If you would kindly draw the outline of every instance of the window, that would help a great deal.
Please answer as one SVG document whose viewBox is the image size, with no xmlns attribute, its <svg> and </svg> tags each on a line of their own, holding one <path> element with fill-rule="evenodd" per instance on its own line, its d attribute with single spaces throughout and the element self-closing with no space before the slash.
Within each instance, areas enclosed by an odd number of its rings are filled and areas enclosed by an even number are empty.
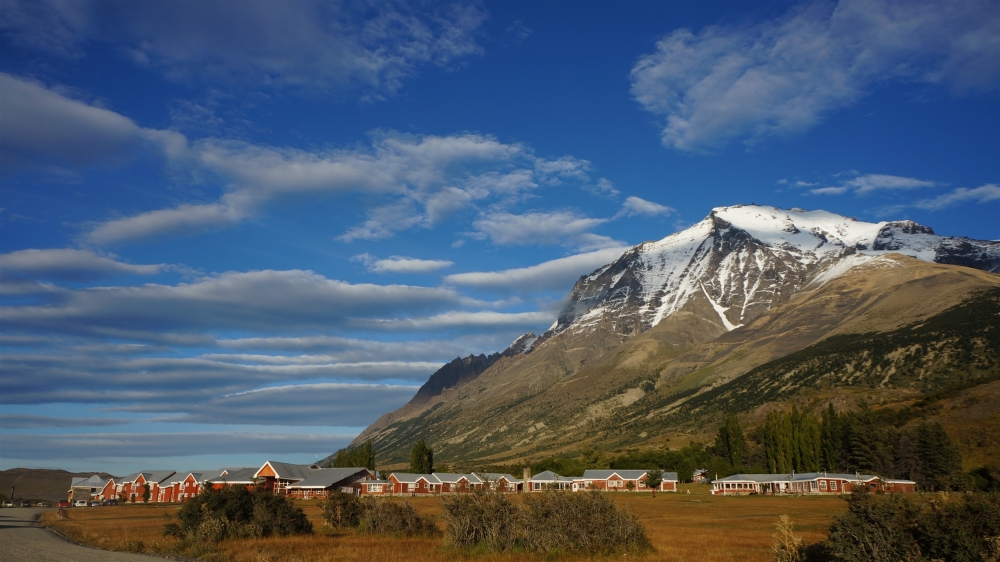
<svg viewBox="0 0 1000 562">
<path fill-rule="evenodd" d="M 837 490 L 838 488 L 838 486 L 837 481 L 830 481 L 830 489 L 833 490 Z"/>
<path fill-rule="evenodd" d="M 820 480 L 819 483 L 820 490 L 825 491 L 827 488 L 827 481 L 825 480 Z"/>
<path fill-rule="evenodd" d="M 381 493 L 383 490 L 383 485 L 381 484 L 372 484 L 368 485 L 368 491 L 371 492 Z"/>
</svg>

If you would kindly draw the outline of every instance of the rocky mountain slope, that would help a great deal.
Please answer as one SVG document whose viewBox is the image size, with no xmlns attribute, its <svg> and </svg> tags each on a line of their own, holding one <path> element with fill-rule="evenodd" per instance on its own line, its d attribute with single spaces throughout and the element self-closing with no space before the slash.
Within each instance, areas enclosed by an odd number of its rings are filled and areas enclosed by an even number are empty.
<svg viewBox="0 0 1000 562">
<path fill-rule="evenodd" d="M 714 209 L 708 217 L 688 230 L 634 247 L 618 260 L 580 279 L 557 323 L 519 353 L 508 353 L 475 377 L 462 379 L 441 392 L 385 416 L 357 439 L 372 439 L 385 460 L 404 459 L 409 446 L 418 438 L 427 439 L 440 459 L 500 459 L 551 454 L 589 442 L 613 446 L 676 434 L 696 433 L 726 411 L 739 410 L 749 415 L 775 401 L 831 395 L 830 388 L 860 388 L 899 400 L 927 388 L 997 375 L 998 365 L 989 352 L 990 339 L 973 338 L 948 317 L 972 305 L 987 309 L 1000 277 L 992 273 L 1000 269 L 1000 243 L 936 236 L 929 228 L 910 222 L 866 223 L 822 211 L 782 210 L 771 207 L 738 206 Z M 905 332 L 930 323 L 940 344 L 932 350 L 926 341 L 917 342 Z M 825 341 L 847 341 L 868 350 L 869 356 L 853 355 Z M 942 377 L 931 373 L 959 365 L 963 372 Z M 804 362 L 770 365 L 801 352 Z M 875 370 L 862 378 L 852 372 Z M 919 365 L 902 368 L 903 360 Z"/>
</svg>

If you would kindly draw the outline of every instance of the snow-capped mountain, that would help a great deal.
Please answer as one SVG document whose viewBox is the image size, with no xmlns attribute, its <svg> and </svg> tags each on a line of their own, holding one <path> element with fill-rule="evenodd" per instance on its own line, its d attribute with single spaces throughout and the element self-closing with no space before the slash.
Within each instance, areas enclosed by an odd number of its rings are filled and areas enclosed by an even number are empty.
<svg viewBox="0 0 1000 562">
<path fill-rule="evenodd" d="M 625 336 L 645 331 L 677 311 L 694 298 L 705 298 L 716 312 L 721 323 L 728 331 L 739 327 L 808 286 L 821 284 L 854 267 L 888 253 L 899 253 L 934 262 L 972 267 L 993 272 L 1000 271 L 1000 242 L 936 236 L 931 228 L 909 221 L 870 223 L 820 210 L 784 209 L 768 206 L 738 205 L 715 208 L 706 218 L 688 229 L 659 240 L 635 246 L 614 262 L 578 280 L 567 305 L 556 322 L 537 341 L 534 347 L 564 331 L 587 331 L 600 323 Z"/>
</svg>

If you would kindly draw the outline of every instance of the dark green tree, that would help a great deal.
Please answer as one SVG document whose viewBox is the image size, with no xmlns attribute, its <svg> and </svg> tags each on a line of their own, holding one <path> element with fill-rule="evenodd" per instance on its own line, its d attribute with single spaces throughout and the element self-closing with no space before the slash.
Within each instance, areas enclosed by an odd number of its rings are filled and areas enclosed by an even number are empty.
<svg viewBox="0 0 1000 562">
<path fill-rule="evenodd" d="M 730 414 L 727 418 L 724 425 L 720 428 L 717 439 L 722 449 L 723 454 L 727 457 L 733 468 L 737 473 L 742 471 L 743 465 L 743 458 L 746 447 L 746 440 L 738 418 L 735 414 Z"/>
<path fill-rule="evenodd" d="M 349 446 L 336 452 L 331 466 L 337 468 L 345 468 L 362 467 L 375 471 L 376 457 L 372 442 L 368 440 L 356 446 Z"/>
<path fill-rule="evenodd" d="M 793 434 L 789 416 L 779 411 L 768 412 L 765 422 L 763 435 L 766 461 L 769 472 L 780 474 L 790 472 L 794 467 L 794 449 Z"/>
<path fill-rule="evenodd" d="M 648 471 L 647 472 L 647 477 L 646 484 L 651 490 L 653 498 L 655 497 L 656 491 L 662 482 L 662 471 L 658 469 L 653 469 Z"/>
<path fill-rule="evenodd" d="M 831 401 L 823 413 L 821 427 L 821 435 L 822 469 L 833 472 L 839 470 L 841 466 L 840 456 L 842 447 L 843 435 L 841 416 L 835 410 Z"/>
<path fill-rule="evenodd" d="M 433 450 L 425 445 L 424 439 L 420 439 L 413 447 L 410 454 L 410 472 L 418 474 L 429 474 L 433 472 Z"/>
<path fill-rule="evenodd" d="M 151 496 L 150 487 L 148 483 L 143 485 L 141 497 L 144 503 L 148 503 Z"/>
<path fill-rule="evenodd" d="M 915 431 L 917 453 L 920 459 L 920 468 L 916 480 L 921 487 L 926 490 L 948 490 L 958 487 L 961 470 L 961 456 L 958 448 L 951 440 L 940 423 L 935 421 L 927 421 L 918 425 Z"/>
<path fill-rule="evenodd" d="M 822 431 L 819 421 L 813 415 L 806 413 L 798 413 L 793 421 L 796 428 L 797 470 L 801 472 L 814 472 L 820 470 L 822 462 Z"/>
</svg>

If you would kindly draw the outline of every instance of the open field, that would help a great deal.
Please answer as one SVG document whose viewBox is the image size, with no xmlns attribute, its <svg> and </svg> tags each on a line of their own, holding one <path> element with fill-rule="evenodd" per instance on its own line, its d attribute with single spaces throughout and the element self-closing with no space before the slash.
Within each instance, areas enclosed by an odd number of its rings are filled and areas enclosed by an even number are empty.
<svg viewBox="0 0 1000 562">
<path fill-rule="evenodd" d="M 100 548 L 164 553 L 171 552 L 213 561 L 302 561 L 353 561 L 424 562 L 460 560 L 509 561 L 553 559 L 530 554 L 468 555 L 447 547 L 443 538 L 402 538 L 360 535 L 353 532 L 324 529 L 317 502 L 303 500 L 300 504 L 316 528 L 312 536 L 226 541 L 215 546 L 203 545 L 197 550 L 177 550 L 177 540 L 161 536 L 163 527 L 180 507 L 176 505 L 130 506 L 68 509 L 60 520 L 56 512 L 47 513 L 43 523 L 56 527 L 74 540 Z M 619 493 L 614 498 L 640 517 L 656 550 L 639 560 L 689 561 L 768 561 L 774 525 L 779 515 L 788 514 L 795 524 L 795 532 L 808 543 L 821 540 L 832 517 L 846 510 L 846 500 L 836 497 L 710 497 L 707 485 L 685 485 L 680 493 L 659 493 L 654 500 L 649 494 Z M 422 514 L 435 515 L 442 526 L 440 500 L 433 496 L 393 501 L 410 501 Z M 556 560 L 574 560 L 582 557 L 565 554 Z"/>
</svg>

